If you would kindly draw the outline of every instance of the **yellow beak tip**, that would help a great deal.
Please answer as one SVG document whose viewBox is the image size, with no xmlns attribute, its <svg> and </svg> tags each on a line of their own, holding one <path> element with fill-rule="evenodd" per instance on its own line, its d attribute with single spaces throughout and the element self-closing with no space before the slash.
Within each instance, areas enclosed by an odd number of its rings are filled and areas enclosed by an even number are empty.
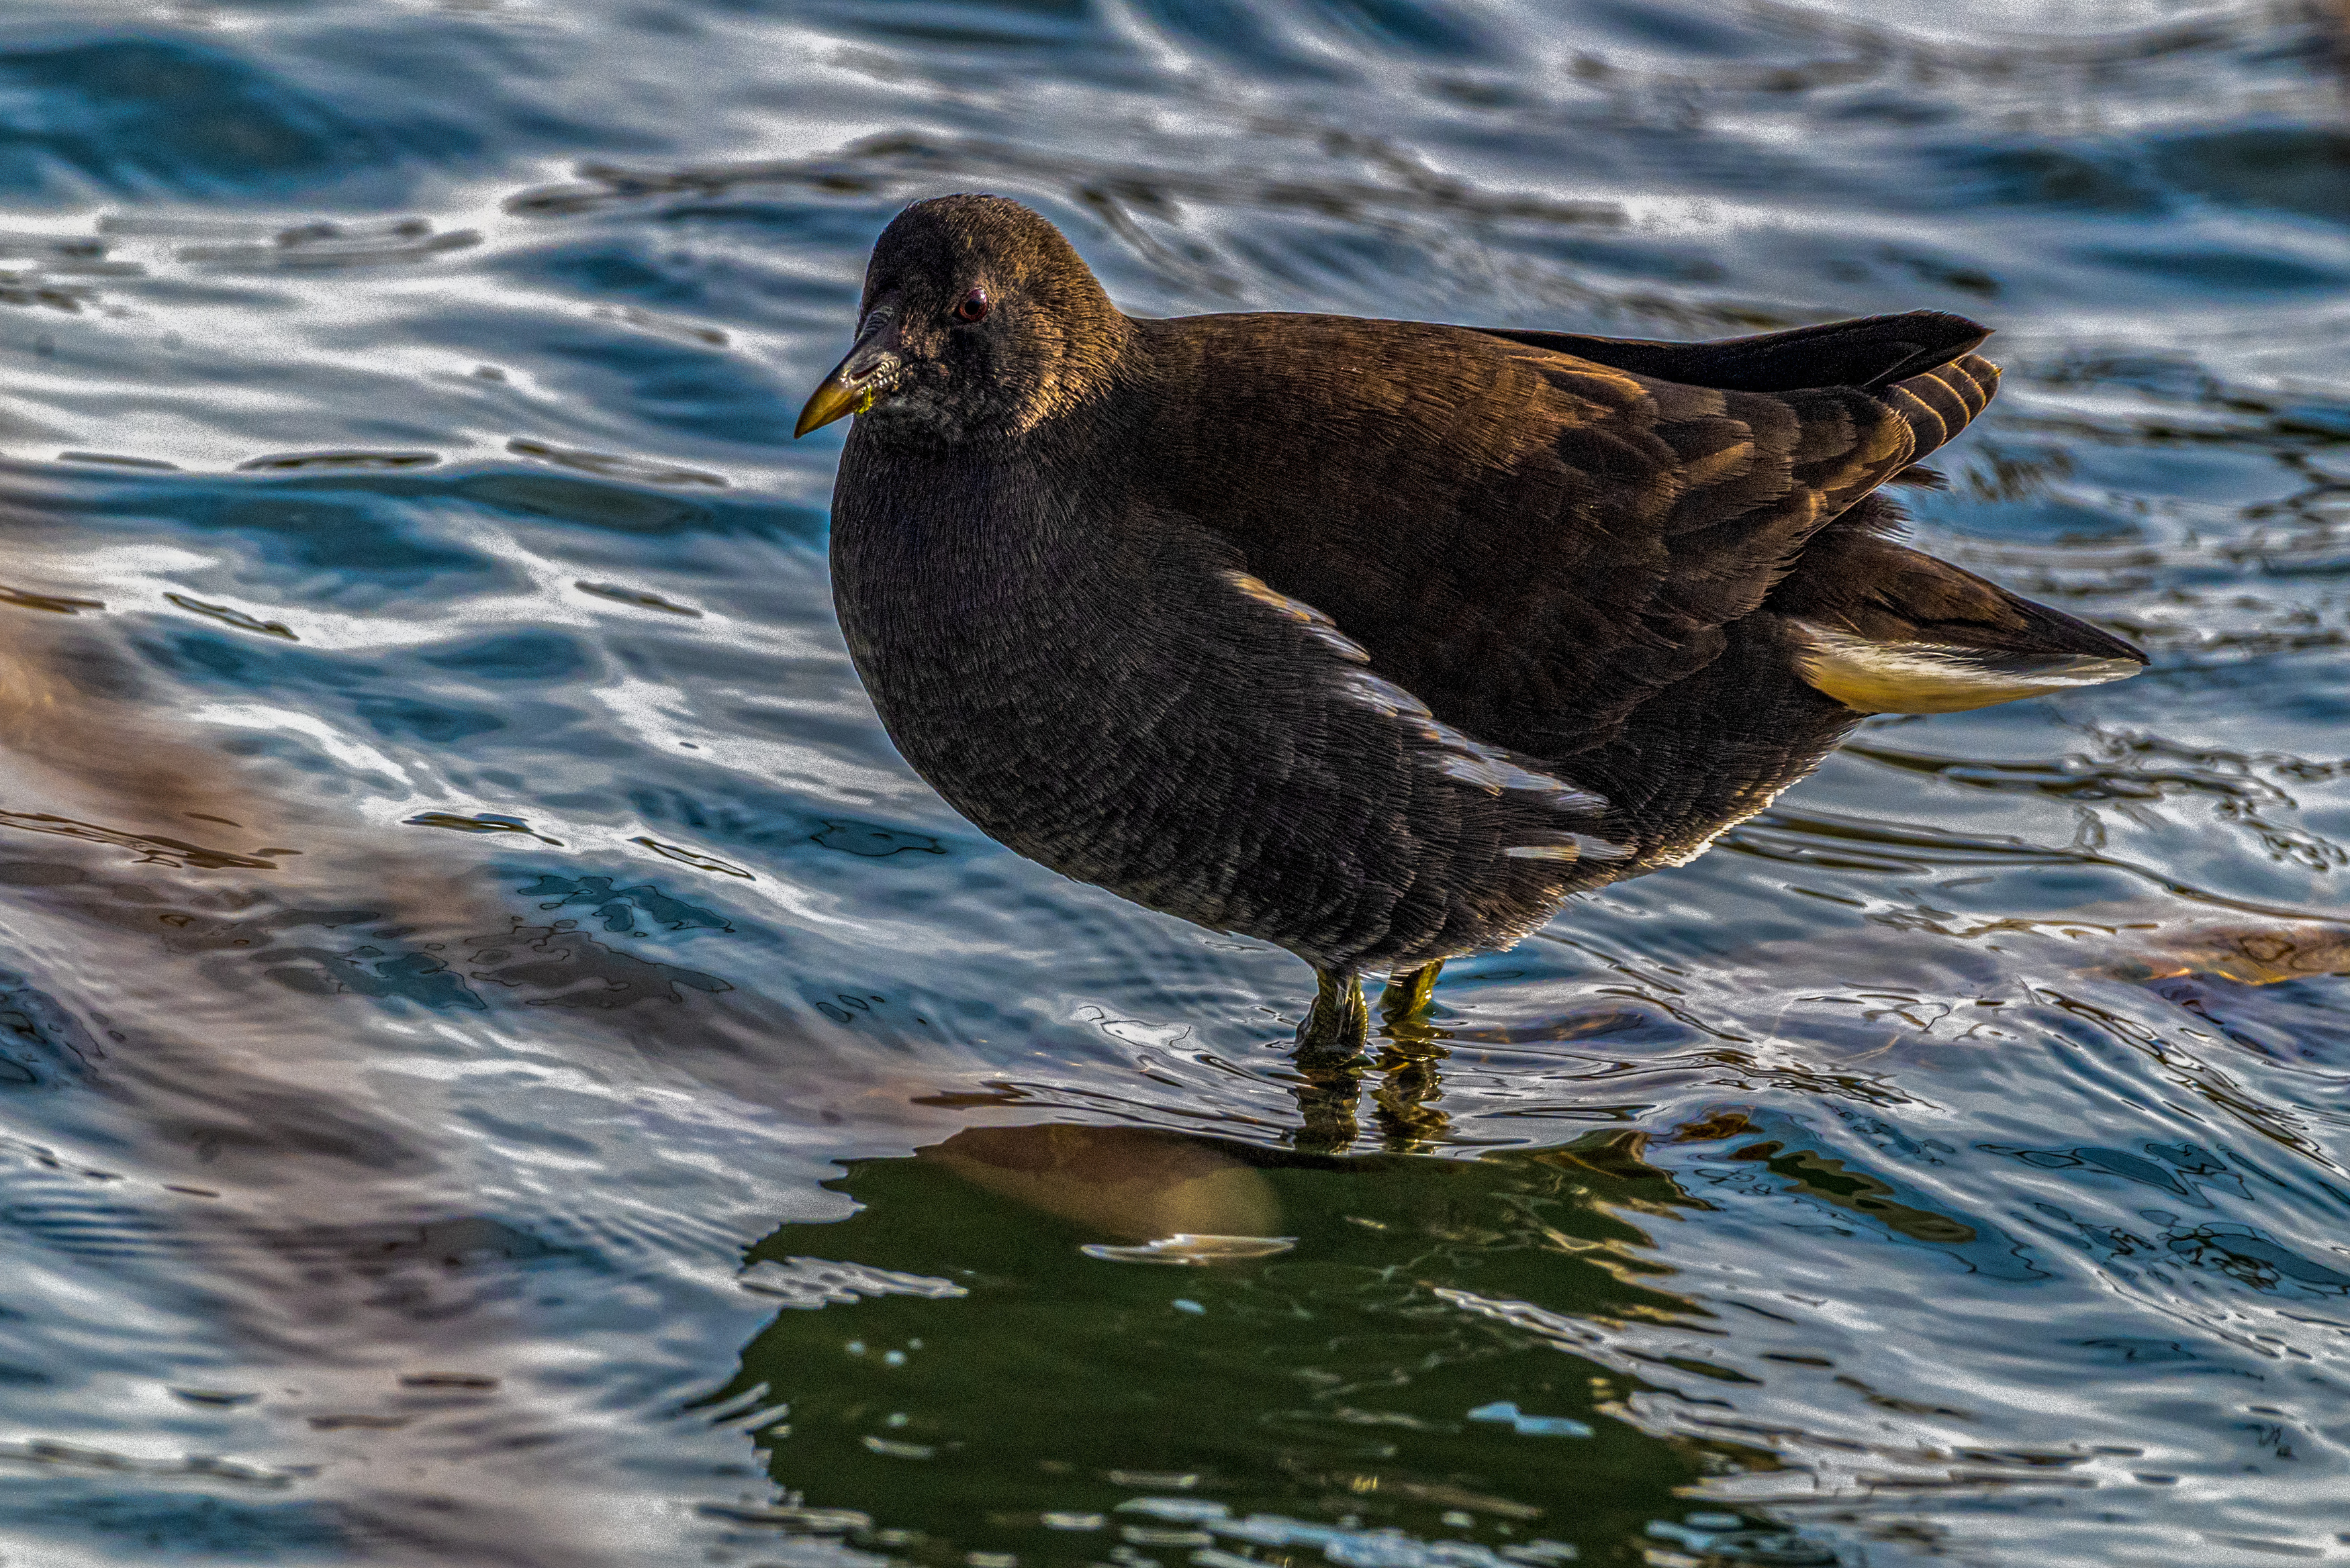
<svg viewBox="0 0 2350 1568">
<path fill-rule="evenodd" d="M 794 432 L 795 440 L 852 413 L 861 412 L 871 406 L 872 393 L 855 390 L 835 379 L 827 379 L 810 398 L 798 417 Z"/>
</svg>

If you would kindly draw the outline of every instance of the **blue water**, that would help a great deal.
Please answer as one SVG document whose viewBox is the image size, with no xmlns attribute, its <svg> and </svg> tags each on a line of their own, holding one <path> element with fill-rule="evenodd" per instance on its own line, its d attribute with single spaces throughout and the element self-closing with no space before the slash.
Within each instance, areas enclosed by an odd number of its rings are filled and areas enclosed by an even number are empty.
<svg viewBox="0 0 2350 1568">
<path fill-rule="evenodd" d="M 17 1568 L 166 1563 L 1452 1568 L 1580 1563 L 2102 1565 L 2350 1561 L 2350 155 L 2343 14 L 2318 3 L 1950 5 L 1359 0 L 13 0 L 0 33 L 0 1562 Z M 1060 223 L 1128 310 L 1302 309 L 1681 337 L 1930 306 L 1993 324 L 2002 393 L 1910 505 L 1926 547 L 2142 641 L 2156 668 L 2126 684 L 1963 716 L 1883 721 L 1705 859 L 1580 901 L 1522 948 L 1448 969 L 1430 1033 L 1385 1038 L 1351 1107 L 1297 1082 L 1284 1052 L 1310 990 L 1296 961 L 1070 885 L 980 838 L 895 759 L 832 625 L 822 549 L 838 430 L 791 443 L 798 401 L 844 348 L 870 239 L 908 200 L 970 188 L 1016 195 Z M 1189 1267 L 1176 1233 L 1256 1238 Z"/>
</svg>

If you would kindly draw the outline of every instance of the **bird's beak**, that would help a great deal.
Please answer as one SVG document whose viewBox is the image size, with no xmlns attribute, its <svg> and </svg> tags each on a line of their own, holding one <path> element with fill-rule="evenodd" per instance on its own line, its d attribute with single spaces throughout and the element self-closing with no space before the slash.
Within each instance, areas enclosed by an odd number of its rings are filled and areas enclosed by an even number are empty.
<svg viewBox="0 0 2350 1568">
<path fill-rule="evenodd" d="M 795 439 L 852 413 L 862 413 L 895 385 L 903 369 L 894 312 L 885 306 L 868 314 L 854 347 L 811 395 L 800 414 L 795 429 Z"/>
</svg>

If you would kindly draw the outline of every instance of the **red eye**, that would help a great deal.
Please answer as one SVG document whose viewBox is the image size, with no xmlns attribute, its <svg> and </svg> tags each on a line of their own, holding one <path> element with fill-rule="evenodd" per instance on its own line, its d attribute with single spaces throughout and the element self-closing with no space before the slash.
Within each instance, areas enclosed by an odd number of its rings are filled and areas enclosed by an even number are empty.
<svg viewBox="0 0 2350 1568">
<path fill-rule="evenodd" d="M 957 321 L 965 324 L 976 323 L 987 315 L 991 303 L 983 288 L 974 287 L 955 307 L 952 314 Z"/>
</svg>

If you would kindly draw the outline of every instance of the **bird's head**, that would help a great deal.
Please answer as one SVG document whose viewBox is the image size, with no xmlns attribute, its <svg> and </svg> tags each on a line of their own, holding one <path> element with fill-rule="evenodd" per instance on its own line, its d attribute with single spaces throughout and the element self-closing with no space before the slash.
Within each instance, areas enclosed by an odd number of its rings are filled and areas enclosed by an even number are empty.
<svg viewBox="0 0 2350 1568">
<path fill-rule="evenodd" d="M 1050 223 L 1014 201 L 968 193 L 924 201 L 902 212 L 880 235 L 868 264 L 855 346 L 808 399 L 794 433 L 800 436 L 852 412 L 879 438 L 931 444 L 959 444 L 1021 435 L 1108 387 L 1129 327 L 1074 249 Z"/>
</svg>

